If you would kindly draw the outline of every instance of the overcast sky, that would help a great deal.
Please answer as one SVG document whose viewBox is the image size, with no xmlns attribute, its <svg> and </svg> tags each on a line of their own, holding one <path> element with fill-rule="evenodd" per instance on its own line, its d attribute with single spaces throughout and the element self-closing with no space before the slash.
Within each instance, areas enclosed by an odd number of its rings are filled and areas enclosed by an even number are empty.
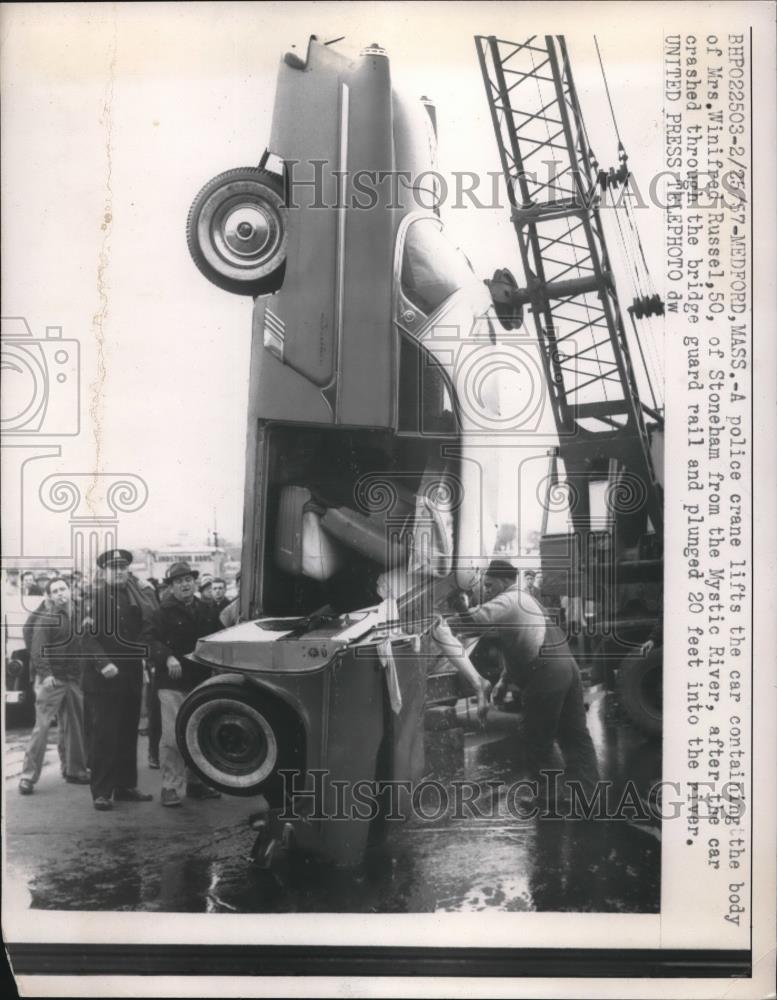
<svg viewBox="0 0 777 1000">
<path fill-rule="evenodd" d="M 257 162 L 268 140 L 278 59 L 293 44 L 303 52 L 311 32 L 330 39 L 344 34 L 346 52 L 376 41 L 389 51 L 394 82 L 438 104 L 440 170 L 496 171 L 498 162 L 473 40 L 478 32 L 521 41 L 533 33 L 565 32 L 592 142 L 606 166 L 615 161 L 617 149 L 592 38 L 597 31 L 624 139 L 638 178 L 661 167 L 661 21 L 640 5 L 432 4 L 184 4 L 10 5 L 2 8 L 3 314 L 26 317 L 37 337 L 54 324 L 82 345 L 81 435 L 61 442 L 63 455 L 40 461 L 46 472 L 133 472 L 143 477 L 150 491 L 145 508 L 122 522 L 122 539 L 129 544 L 160 544 L 188 531 L 192 542 L 204 541 L 216 510 L 221 533 L 239 540 L 242 516 L 246 388 L 252 300 L 221 292 L 198 274 L 185 249 L 185 222 L 190 203 L 203 183 L 222 170 Z M 450 232 L 484 278 L 503 265 L 520 271 L 515 240 L 505 209 L 442 211 Z M 662 213 L 642 213 L 648 257 L 655 272 L 661 269 Z M 56 547 L 64 537 L 61 516 L 34 519 L 43 546 Z M 98 342 L 102 339 L 105 368 L 100 377 Z"/>
</svg>

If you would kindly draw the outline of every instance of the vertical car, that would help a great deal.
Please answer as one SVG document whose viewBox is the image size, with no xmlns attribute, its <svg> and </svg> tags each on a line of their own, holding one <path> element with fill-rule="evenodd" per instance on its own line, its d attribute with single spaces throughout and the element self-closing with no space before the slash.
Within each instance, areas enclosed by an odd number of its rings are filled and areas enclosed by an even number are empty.
<svg viewBox="0 0 777 1000">
<path fill-rule="evenodd" d="M 422 716 L 428 671 L 437 656 L 426 635 L 433 615 L 458 588 L 470 589 L 496 535 L 494 464 L 483 435 L 500 419 L 497 383 L 484 364 L 496 345 L 489 292 L 460 251 L 448 241 L 435 208 L 435 120 L 430 101 L 403 97 L 392 84 L 388 54 L 374 44 L 352 59 L 312 37 L 304 60 L 292 52 L 280 62 L 270 143 L 259 167 L 230 170 L 208 183 L 191 206 L 188 231 L 191 254 L 204 275 L 227 291 L 254 296 L 248 416 L 240 624 L 198 642 L 196 658 L 217 672 L 188 697 L 178 719 L 178 739 L 188 763 L 203 779 L 227 793 L 261 797 L 262 854 L 269 858 L 279 841 L 303 843 L 340 865 L 358 860 L 390 807 L 373 783 L 417 779 L 423 770 Z"/>
</svg>

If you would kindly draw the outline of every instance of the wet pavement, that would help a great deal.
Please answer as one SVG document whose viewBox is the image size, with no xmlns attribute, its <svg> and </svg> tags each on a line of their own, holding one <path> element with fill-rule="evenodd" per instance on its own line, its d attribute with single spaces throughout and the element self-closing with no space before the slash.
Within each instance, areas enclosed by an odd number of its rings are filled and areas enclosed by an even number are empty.
<svg viewBox="0 0 777 1000">
<path fill-rule="evenodd" d="M 589 821 L 540 817 L 525 819 L 515 807 L 507 808 L 507 788 L 525 773 L 520 751 L 520 715 L 505 711 L 492 711 L 485 733 L 461 711 L 466 734 L 464 752 L 429 748 L 426 779 L 437 779 L 447 788 L 456 779 L 493 783 L 471 807 L 427 820 L 416 818 L 391 826 L 383 845 L 372 850 L 358 870 L 346 871 L 294 856 L 271 873 L 252 865 L 250 854 L 255 835 L 247 823 L 253 800 L 224 797 L 220 800 L 191 802 L 174 811 L 159 806 L 160 772 L 141 767 L 139 786 L 156 796 L 150 804 L 117 803 L 112 813 L 94 812 L 88 787 L 68 785 L 61 780 L 54 732 L 41 779 L 33 796 L 19 797 L 17 785 L 28 729 L 6 732 L 6 891 L 31 908 L 50 910 L 130 910 L 172 912 L 372 912 L 515 911 L 658 912 L 660 907 L 660 828 L 654 823 L 618 819 Z M 629 778 L 642 796 L 650 783 L 660 778 L 660 743 L 643 739 L 624 723 L 608 696 L 598 693 L 587 718 L 604 777 L 612 779 L 617 799 Z M 145 761 L 145 739 L 140 737 L 139 761 Z M 438 798 L 426 810 L 432 816 Z"/>
</svg>

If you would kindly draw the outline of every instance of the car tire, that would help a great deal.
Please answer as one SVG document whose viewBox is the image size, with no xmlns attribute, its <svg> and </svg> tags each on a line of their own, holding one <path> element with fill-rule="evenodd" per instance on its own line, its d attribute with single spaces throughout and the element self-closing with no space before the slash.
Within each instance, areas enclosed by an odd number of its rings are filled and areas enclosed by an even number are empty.
<svg viewBox="0 0 777 1000">
<path fill-rule="evenodd" d="M 283 182 L 277 175 L 260 168 L 243 167 L 227 171 L 211 179 L 201 190 L 192 203 L 187 222 L 187 243 L 194 262 L 203 275 L 220 288 L 236 294 L 256 296 L 270 294 L 278 290 L 282 284 L 286 261 L 288 234 L 288 211 L 285 205 Z"/>
<path fill-rule="evenodd" d="M 248 684 L 205 684 L 194 690 L 183 703 L 176 719 L 176 739 L 186 763 L 202 782 L 226 794 L 241 796 L 265 795 L 269 801 L 277 800 L 282 784 L 278 769 L 300 767 L 302 759 L 302 726 L 294 712 L 279 700 Z"/>
<path fill-rule="evenodd" d="M 662 647 L 658 647 L 646 656 L 636 652 L 626 657 L 618 666 L 617 689 L 621 706 L 633 724 L 644 733 L 651 736 L 660 736 L 662 732 L 662 689 L 663 655 Z"/>
</svg>

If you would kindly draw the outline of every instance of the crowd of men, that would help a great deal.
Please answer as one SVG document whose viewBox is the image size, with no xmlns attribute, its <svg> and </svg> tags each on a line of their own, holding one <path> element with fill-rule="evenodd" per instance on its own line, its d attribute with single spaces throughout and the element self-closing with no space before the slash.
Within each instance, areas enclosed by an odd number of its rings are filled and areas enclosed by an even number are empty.
<svg viewBox="0 0 777 1000">
<path fill-rule="evenodd" d="M 138 735 L 145 693 L 150 767 L 162 771 L 161 805 L 179 807 L 186 798 L 199 800 L 219 797 L 219 793 L 198 779 L 186 766 L 175 739 L 176 716 L 186 695 L 211 672 L 191 657 L 198 639 L 236 622 L 238 599 L 228 600 L 224 579 L 211 577 L 198 580 L 200 574 L 185 562 L 172 563 L 163 582 L 143 581 L 131 574 L 132 552 L 114 548 L 98 555 L 93 581 L 88 585 L 80 572 L 56 575 L 25 572 L 18 583 L 23 598 L 42 597 L 41 603 L 31 613 L 23 630 L 35 689 L 35 723 L 25 755 L 18 791 L 25 796 L 33 793 L 40 776 L 52 724 L 57 720 L 62 777 L 67 783 L 90 785 L 94 807 L 100 811 L 112 810 L 114 801 L 149 802 L 154 796 L 138 788 Z"/>
<path fill-rule="evenodd" d="M 192 657 L 198 640 L 237 621 L 238 600 L 228 601 L 224 579 L 198 579 L 199 573 L 182 560 L 171 565 L 163 582 L 142 581 L 131 574 L 132 552 L 114 548 L 98 556 L 96 579 L 87 587 L 79 574 L 20 581 L 28 597 L 39 591 L 43 600 L 30 616 L 24 631 L 35 683 L 36 717 L 19 784 L 21 794 L 31 795 L 40 776 L 51 724 L 58 719 L 61 768 L 65 782 L 90 785 L 95 810 L 111 810 L 114 801 L 147 802 L 153 797 L 138 787 L 137 748 L 143 694 L 146 690 L 150 768 L 162 768 L 161 805 L 179 807 L 185 799 L 219 798 L 219 794 L 187 768 L 176 741 L 176 720 L 186 695 L 210 675 L 210 669 Z M 497 559 L 486 569 L 479 601 L 470 601 L 463 594 L 454 614 L 438 621 L 432 636 L 478 693 L 479 712 L 484 720 L 490 702 L 503 703 L 511 691 L 519 691 L 524 718 L 523 733 L 531 773 L 538 777 L 552 770 L 556 745 L 562 753 L 565 775 L 591 788 L 598 778 L 596 755 L 587 727 L 580 672 L 563 633 L 542 606 L 540 572 L 525 571 L 521 584 L 513 564 Z M 498 672 L 490 679 L 475 669 L 456 638 L 470 636 L 489 637 L 496 645 Z"/>
</svg>

